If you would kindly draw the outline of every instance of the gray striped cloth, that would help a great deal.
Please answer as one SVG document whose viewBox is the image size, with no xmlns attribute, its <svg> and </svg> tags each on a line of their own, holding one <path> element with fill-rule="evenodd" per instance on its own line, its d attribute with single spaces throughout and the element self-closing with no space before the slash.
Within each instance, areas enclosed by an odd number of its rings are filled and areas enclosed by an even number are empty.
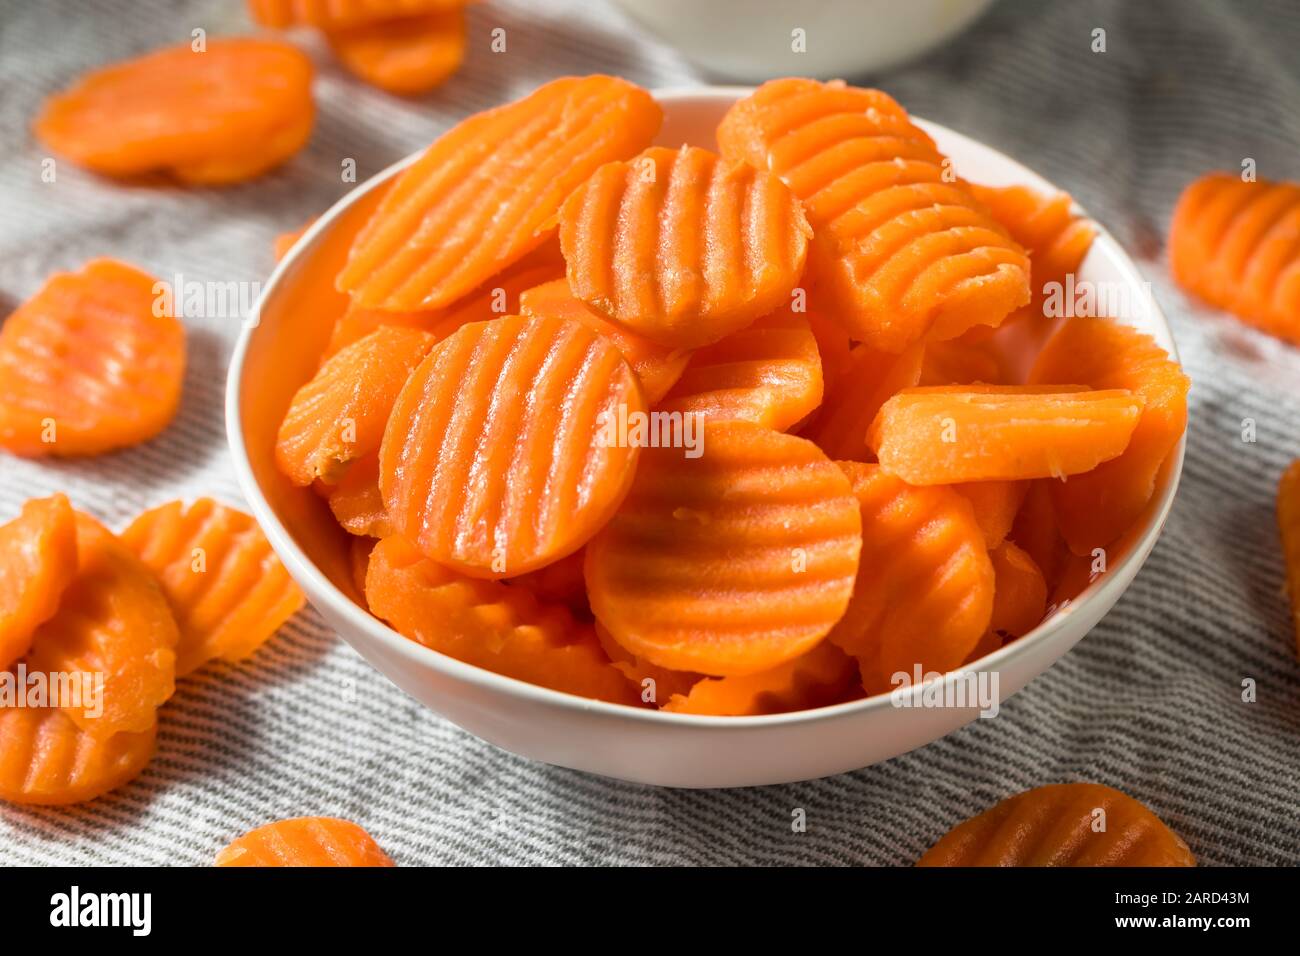
<svg viewBox="0 0 1300 956">
<path fill-rule="evenodd" d="M 162 712 L 158 755 L 134 784 L 74 811 L 0 807 L 0 862 L 8 864 L 206 864 L 234 835 L 278 817 L 333 814 L 361 822 L 401 864 L 909 864 L 952 825 L 1010 794 L 1045 783 L 1083 779 L 1114 785 L 1144 801 L 1184 837 L 1204 864 L 1295 864 L 1300 854 L 1300 679 L 1284 599 L 1272 495 L 1282 467 L 1300 454 L 1300 352 L 1194 304 L 1169 282 L 1161 239 L 1179 188 L 1199 173 L 1255 159 L 1261 176 L 1300 179 L 1300 15 L 1292 1 L 1001 2 L 967 34 L 925 61 L 873 79 L 914 111 L 1003 149 L 1068 190 L 1137 255 L 1172 323 L 1193 383 L 1190 444 L 1181 492 L 1161 542 L 1124 599 L 1078 647 L 1004 706 L 1002 713 L 901 758 L 832 779 L 750 790 L 691 793 L 622 783 L 524 761 L 469 736 L 401 694 L 307 611 L 243 666 L 214 665 L 184 682 Z M 318 58 L 320 122 L 308 150 L 272 176 L 222 192 L 109 185 L 62 163 L 55 184 L 41 181 L 42 152 L 26 132 L 40 99 L 91 66 L 185 40 L 196 26 L 216 35 L 251 29 L 240 0 L 4 0 L 0 19 L 0 312 L 31 294 L 47 274 L 101 254 L 122 257 L 166 278 L 260 280 L 272 269 L 271 241 L 341 196 L 340 161 L 355 158 L 360 180 L 425 144 L 457 118 L 522 94 L 555 75 L 607 71 L 653 87 L 701 80 L 685 62 L 598 2 L 490 2 L 471 13 L 472 46 L 465 68 L 438 92 L 411 103 L 362 87 L 341 72 L 310 33 L 295 34 Z M 208 495 L 240 503 L 223 435 L 222 384 L 238 321 L 191 319 L 189 373 L 179 419 L 157 442 L 98 460 L 42 463 L 0 459 L 0 515 L 13 515 L 26 497 L 60 491 L 115 526 L 164 499 Z M 490 32 L 505 27 L 507 53 L 489 52 Z M 806 810 L 807 832 L 791 832 L 792 809 Z M 1241 701 L 1242 679 L 1257 681 L 1257 702 Z M 1106 53 L 1090 51 L 1096 27 L 1106 29 Z M 1256 420 L 1258 441 L 1242 442 L 1244 418 Z"/>
</svg>

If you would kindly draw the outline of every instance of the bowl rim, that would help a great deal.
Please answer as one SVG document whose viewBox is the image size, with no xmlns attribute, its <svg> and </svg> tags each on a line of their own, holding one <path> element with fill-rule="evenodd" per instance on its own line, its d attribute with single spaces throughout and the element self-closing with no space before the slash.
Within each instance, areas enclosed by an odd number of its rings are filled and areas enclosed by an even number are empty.
<svg viewBox="0 0 1300 956">
<path fill-rule="evenodd" d="M 650 724 L 743 731 L 772 726 L 789 726 L 837 720 L 896 706 L 899 689 L 824 707 L 770 715 L 742 716 L 693 715 L 625 705 L 587 698 L 509 677 L 455 659 L 403 636 L 351 600 L 310 560 L 272 509 L 255 478 L 240 423 L 242 415 L 241 390 L 245 362 L 258 327 L 263 303 L 275 295 L 300 256 L 353 204 L 413 163 L 424 152 L 422 148 L 395 162 L 348 191 L 315 220 L 273 270 L 249 314 L 231 356 L 226 380 L 225 407 L 227 439 L 238 483 L 264 533 L 295 579 L 310 582 L 304 590 L 320 596 L 330 611 L 416 668 L 430 667 L 448 677 L 490 692 L 522 697 L 535 704 Z M 1175 459 L 1162 499 L 1148 526 L 1117 565 L 1025 635 L 983 658 L 907 688 L 905 694 L 915 697 L 936 683 L 951 684 L 969 674 L 998 671 L 1008 664 L 1031 654 L 1040 644 L 1063 639 L 1071 618 L 1085 603 L 1108 600 L 1110 609 L 1141 569 L 1162 532 L 1176 496 L 1185 461 L 1186 431 L 1173 451 Z M 1088 216 L 1097 230 L 1096 243 L 1113 247 L 1113 258 L 1127 284 L 1139 290 L 1150 321 L 1165 332 L 1163 344 L 1174 362 L 1180 362 L 1173 330 L 1135 262 L 1103 224 Z M 1026 185 L 1045 190 L 1058 190 L 1050 181 L 997 149 L 955 130 L 913 115 L 911 119 L 928 132 L 971 144 L 994 155 Z M 752 86 L 700 84 L 650 89 L 652 96 L 661 103 L 707 100 L 732 102 L 754 91 Z M 1025 683 L 1052 666 L 1035 671 Z M 1087 214 L 1076 202 L 1076 213 Z"/>
</svg>

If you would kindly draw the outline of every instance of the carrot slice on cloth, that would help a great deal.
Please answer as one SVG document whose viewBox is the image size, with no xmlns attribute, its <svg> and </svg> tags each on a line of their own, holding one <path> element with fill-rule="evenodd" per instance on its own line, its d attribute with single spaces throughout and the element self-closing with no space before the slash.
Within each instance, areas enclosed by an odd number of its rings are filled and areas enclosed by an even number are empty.
<svg viewBox="0 0 1300 956">
<path fill-rule="evenodd" d="M 743 421 L 705 422 L 698 456 L 690 457 L 682 447 L 646 448 L 632 490 L 617 514 L 587 546 L 585 571 L 592 611 L 618 643 L 635 655 L 663 667 L 720 676 L 745 675 L 768 669 L 798 656 L 815 646 L 843 614 L 853 587 L 861 544 L 858 507 L 843 473 L 811 442 Z"/>
<path fill-rule="evenodd" d="M 217 854 L 215 864 L 219 867 L 391 867 L 396 865 L 366 831 L 356 824 L 342 819 L 323 817 L 303 817 L 274 822 L 255 829 L 237 839 Z"/>
<path fill-rule="evenodd" d="M 854 659 L 829 642 L 824 641 L 804 654 L 775 668 L 749 675 L 704 679 L 695 683 L 686 694 L 673 696 L 662 709 L 678 713 L 735 716 L 763 715 L 815 708 L 843 701 L 857 688 L 858 670 Z"/>
<path fill-rule="evenodd" d="M 990 629 L 1008 638 L 1019 637 L 1031 630 L 1042 620 L 1047 606 L 1048 588 L 1042 573 L 1027 553 L 1012 542 L 1004 542 L 989 552 L 995 575 L 995 589 Z"/>
<path fill-rule="evenodd" d="M 35 629 L 57 612 L 62 594 L 74 578 L 77 570 L 77 537 L 74 513 L 65 495 L 58 494 L 49 498 L 28 500 L 18 517 L 0 526 L 0 672 L 28 652 Z"/>
<path fill-rule="evenodd" d="M 801 434 L 815 443 L 832 459 L 866 461 L 875 457 L 867 445 L 867 432 L 882 405 L 900 390 L 916 386 L 922 367 L 923 349 L 918 345 L 898 355 L 879 351 L 867 345 L 858 345 L 852 351 L 848 365 L 831 386 L 820 409 Z"/>
<path fill-rule="evenodd" d="M 435 88 L 457 71 L 464 58 L 467 42 L 464 12 L 460 7 L 416 16 L 330 29 L 326 35 L 332 50 L 347 69 L 364 81 L 382 90 L 401 95 L 419 94 Z"/>
<path fill-rule="evenodd" d="M 255 21 L 264 26 L 278 28 L 306 25 L 324 28 L 343 27 L 459 8 L 474 0 L 248 0 L 249 11 Z"/>
<path fill-rule="evenodd" d="M 1288 466 L 1280 481 L 1277 494 L 1277 513 L 1286 577 L 1286 586 L 1290 599 L 1298 654 L 1300 651 L 1300 459 Z"/>
</svg>

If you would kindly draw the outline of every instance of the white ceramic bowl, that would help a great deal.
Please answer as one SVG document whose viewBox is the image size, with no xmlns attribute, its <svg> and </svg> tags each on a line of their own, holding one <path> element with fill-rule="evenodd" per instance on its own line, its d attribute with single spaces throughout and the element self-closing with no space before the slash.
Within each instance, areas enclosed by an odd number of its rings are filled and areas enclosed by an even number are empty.
<svg viewBox="0 0 1300 956">
<path fill-rule="evenodd" d="M 677 787 L 749 786 L 803 780 L 864 767 L 931 742 L 976 718 L 978 708 L 899 708 L 887 695 L 794 714 L 737 718 L 693 716 L 631 708 L 571 696 L 477 669 L 403 638 L 350 599 L 344 533 L 328 518 L 328 509 L 308 490 L 293 488 L 275 470 L 272 451 L 276 429 L 293 391 L 313 373 L 334 315 L 341 311 L 345 300 L 328 285 L 346 253 L 351 234 L 368 215 L 385 184 L 412 160 L 411 156 L 358 187 L 323 215 L 276 268 L 258 305 L 258 322 L 244 331 L 230 365 L 227 398 L 227 427 L 235 465 L 245 496 L 279 556 L 325 620 L 366 659 L 407 693 L 468 731 L 507 750 L 536 760 L 628 780 Z M 1111 553 L 1109 571 L 1079 597 L 1027 635 L 973 665 L 972 671 L 998 673 L 1001 700 L 1016 692 L 1080 640 L 1114 604 L 1133 579 L 1156 540 L 1172 502 L 1183 459 L 1182 443 L 1168 463 L 1144 520 Z M 1132 314 L 1117 316 L 1149 333 L 1176 358 L 1171 332 L 1131 260 L 1102 228 L 1079 274 L 1079 280 L 1116 282 L 1132 292 Z M 660 143 L 714 146 L 713 130 L 727 107 L 747 91 L 733 87 L 656 92 L 667 113 Z M 934 124 L 922 122 L 964 177 L 987 184 L 1022 183 L 1049 190 L 1047 181 L 992 149 Z M 949 674 L 941 679 L 951 686 L 960 678 Z"/>
<path fill-rule="evenodd" d="M 629 17 L 671 45 L 711 77 L 756 82 L 779 76 L 803 75 L 823 78 L 852 77 L 892 68 L 925 53 L 968 28 L 994 0 L 824 0 L 796 3 L 786 0 L 614 0 Z M 794 30 L 802 30 L 803 49 L 796 51 Z"/>
</svg>

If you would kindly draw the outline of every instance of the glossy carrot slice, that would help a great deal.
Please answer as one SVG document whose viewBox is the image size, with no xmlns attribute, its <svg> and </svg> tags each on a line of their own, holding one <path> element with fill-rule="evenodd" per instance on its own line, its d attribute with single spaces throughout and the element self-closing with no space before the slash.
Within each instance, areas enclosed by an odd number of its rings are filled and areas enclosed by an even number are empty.
<svg viewBox="0 0 1300 956">
<path fill-rule="evenodd" d="M 579 322 L 613 342 L 637 375 L 647 403 L 653 405 L 658 403 L 681 377 L 691 357 L 690 351 L 662 346 L 605 318 L 573 295 L 566 279 L 561 278 L 526 290 L 520 295 L 520 312 L 531 317 L 566 319 Z"/>
<path fill-rule="evenodd" d="M 347 471 L 337 485 L 331 487 L 328 498 L 329 506 L 339 524 L 351 534 L 380 538 L 396 533 L 390 520 L 379 486 L 379 457 L 376 451 L 356 461 Z"/>
<path fill-rule="evenodd" d="M 64 805 L 86 802 L 117 788 L 135 778 L 147 764 L 154 752 L 156 729 L 153 725 L 138 733 L 117 733 L 102 739 L 87 733 L 63 712 L 51 707 L 0 707 L 0 801 L 23 805 Z"/>
<path fill-rule="evenodd" d="M 185 362 L 184 328 L 173 316 L 154 312 L 159 302 L 156 279 L 120 262 L 104 259 L 90 261 L 79 273 L 57 273 L 34 296 L 13 312 L 0 328 L 0 448 L 29 457 L 92 455 L 145 441 L 160 433 L 173 418 L 179 401 Z"/>
<path fill-rule="evenodd" d="M 746 716 L 780 713 L 821 707 L 846 700 L 858 684 L 858 671 L 855 661 L 834 645 L 824 641 L 805 654 L 769 670 L 750 675 L 704 679 L 694 684 L 686 694 L 672 697 L 662 709 L 678 713 L 729 716 Z"/>
<path fill-rule="evenodd" d="M 560 239 L 572 292 L 597 312 L 654 342 L 673 347 L 694 348 L 717 342 L 786 303 L 801 276 L 811 231 L 795 196 L 777 178 L 743 163 L 726 162 L 710 151 L 694 147 L 671 149 L 656 147 L 629 161 L 612 162 L 600 168 L 566 200 L 560 214 Z"/>
<path fill-rule="evenodd" d="M 429 557 L 474 576 L 510 577 L 544 566 L 577 550 L 606 522 L 629 489 L 640 450 L 635 434 L 620 427 L 624 421 L 635 423 L 644 416 L 644 403 L 634 374 L 612 342 L 573 321 L 508 317 L 466 326 L 436 347 L 410 378 L 397 401 L 384 436 L 380 459 L 380 486 L 392 523 Z"/>
<path fill-rule="evenodd" d="M 701 456 L 688 458 L 683 448 L 648 448 L 642 457 L 632 491 L 610 523 L 588 544 L 585 571 L 592 610 L 616 641 L 631 653 L 662 667 L 720 676 L 754 674 L 800 656 L 819 642 L 843 613 L 853 587 L 861 541 L 858 509 L 843 473 L 811 443 L 745 421 L 705 422 Z"/>
<path fill-rule="evenodd" d="M 466 31 L 464 11 L 458 7 L 417 16 L 371 22 L 355 26 L 329 29 L 327 39 L 336 56 L 357 77 L 385 91 L 401 95 L 419 94 L 436 88 L 460 68 L 466 49 Z"/>
<path fill-rule="evenodd" d="M 405 637 L 448 656 L 506 676 L 577 695 L 620 703 L 637 704 L 639 699 L 625 677 L 612 666 L 589 626 L 579 625 L 564 606 L 540 604 L 529 589 L 465 576 L 425 558 L 401 536 L 383 539 L 370 554 L 365 591 L 371 611 Z"/>
<path fill-rule="evenodd" d="M 1300 460 L 1296 460 L 1288 467 L 1280 480 L 1277 495 L 1277 514 L 1284 562 L 1286 586 L 1290 599 L 1297 649 L 1300 654 Z"/>
<path fill-rule="evenodd" d="M 474 0 L 248 0 L 249 11 L 257 22 L 267 27 L 282 28 L 298 25 L 309 25 L 323 28 L 342 27 L 447 10 L 461 7 Z"/>
<path fill-rule="evenodd" d="M 283 259 L 315 222 L 317 217 L 313 217 L 298 228 L 290 231 L 278 234 L 273 241 L 273 249 L 275 260 L 278 262 Z"/>
<path fill-rule="evenodd" d="M 694 351 L 684 373 L 656 408 L 661 411 L 691 414 L 714 420 L 745 420 L 784 432 L 818 408 L 823 398 L 823 378 L 818 346 L 806 316 L 784 307 L 712 345 Z"/>
<path fill-rule="evenodd" d="M 848 365 L 831 386 L 820 409 L 810 423 L 802 431 L 803 436 L 814 442 L 833 459 L 866 461 L 875 457 L 867 445 L 866 435 L 881 406 L 897 392 L 916 385 L 922 367 L 923 349 L 917 345 L 898 355 L 879 351 L 866 345 L 857 345 L 851 354 Z"/>
<path fill-rule="evenodd" d="M 990 625 L 996 577 L 968 501 L 947 487 L 913 487 L 874 464 L 841 462 L 860 507 L 863 541 L 859 572 L 849 608 L 831 632 L 829 640 L 859 659 L 865 688 L 870 694 L 890 690 L 894 674 L 904 673 L 911 682 L 918 666 L 923 674 L 948 672 L 966 659 Z"/>
<path fill-rule="evenodd" d="M 881 351 L 897 353 L 924 339 L 952 339 L 974 325 L 998 325 L 1006 315 L 1028 302 L 1030 265 L 1023 251 L 951 171 L 951 165 L 894 99 L 879 91 L 793 78 L 770 81 L 729 109 L 717 132 L 723 155 L 778 175 L 803 202 L 815 235 L 808 259 L 809 280 L 826 298 L 830 314 L 841 321 L 852 336 Z"/>
<path fill-rule="evenodd" d="M 328 484 L 337 484 L 352 463 L 378 451 L 389 416 L 400 393 L 410 375 L 436 343 L 436 337 L 421 330 L 385 325 L 330 358 L 310 381 L 297 390 L 280 428 L 276 446 L 276 464 L 296 485 L 305 486 L 318 479 Z"/>
<path fill-rule="evenodd" d="M 1113 788 L 1087 782 L 1042 786 L 1009 798 L 959 825 L 937 842 L 918 862 L 917 866 L 1071 866 L 1076 867 L 1195 866 L 1195 859 L 1187 845 L 1142 803 Z"/>
<path fill-rule="evenodd" d="M 1143 397 L 1126 389 L 1058 391 L 1016 386 L 945 386 L 904 390 L 883 404 L 866 438 L 883 468 L 916 486 L 992 480 L 1014 480 L 1075 475 L 1095 469 L 1099 463 L 1119 457 L 1128 445 L 1142 413 Z"/>
<path fill-rule="evenodd" d="M 675 670 L 661 667 L 631 653 L 620 645 L 598 621 L 595 626 L 595 632 L 599 643 L 610 659 L 613 666 L 629 680 L 643 703 L 659 705 L 663 709 L 668 709 L 667 704 L 680 695 L 688 694 L 693 686 L 705 678 L 697 672 Z"/>
<path fill-rule="evenodd" d="M 1212 172 L 1189 184 L 1178 201 L 1169 232 L 1170 261 L 1174 276 L 1184 288 L 1209 304 L 1230 311 L 1249 324 L 1300 345 L 1300 242 L 1300 182 L 1243 181 L 1239 175 Z"/>
<path fill-rule="evenodd" d="M 1026 552 L 1011 542 L 1004 542 L 989 552 L 995 575 L 995 590 L 990 629 L 1008 638 L 1019 637 L 1036 627 L 1043 618 L 1046 609 L 1048 592 L 1046 582 L 1041 571 Z"/>
<path fill-rule="evenodd" d="M 1127 389 L 1143 399 L 1142 414 L 1123 454 L 1090 472 L 1051 487 L 1059 525 L 1072 550 L 1079 554 L 1090 554 L 1092 549 L 1110 544 L 1137 521 L 1152 497 L 1160 467 L 1177 445 L 1186 427 L 1189 380 L 1175 361 L 1148 336 L 1111 320 L 1079 317 L 1068 319 L 1046 344 L 1031 370 L 1029 381 L 1036 385 L 1076 382 L 1098 390 Z"/>
<path fill-rule="evenodd" d="M 342 819 L 323 817 L 305 817 L 278 821 L 257 828 L 237 839 L 217 854 L 215 864 L 219 867 L 391 867 L 396 865 L 366 831 L 356 824 Z"/>
<path fill-rule="evenodd" d="M 70 676 L 68 681 L 81 685 L 79 699 L 63 700 L 59 708 L 81 729 L 101 741 L 121 732 L 143 733 L 155 724 L 157 708 L 173 694 L 179 631 L 167 601 L 151 570 L 118 538 L 89 516 L 78 513 L 76 517 L 78 565 L 76 575 L 64 591 L 56 613 L 36 629 L 26 661 L 29 673 Z M 102 677 L 102 693 L 94 688 Z"/>
<path fill-rule="evenodd" d="M 157 170 L 173 170 L 196 182 L 220 182 L 254 175 L 292 155 L 310 134 L 313 109 L 311 86 L 313 71 L 309 57 L 290 44 L 249 38 L 211 38 L 201 52 L 185 43 L 91 72 L 66 91 L 48 99 L 34 125 L 36 136 L 56 153 L 97 172 L 112 176 L 133 176 Z"/>
<path fill-rule="evenodd" d="M 1029 481 L 982 481 L 953 484 L 952 488 L 971 503 L 975 519 L 984 536 L 985 542 L 990 551 L 1000 545 L 1010 532 L 1031 485 Z"/>
<path fill-rule="evenodd" d="M 6 669 L 28 651 L 36 628 L 56 613 L 63 592 L 73 579 L 77 570 L 76 524 L 74 514 L 66 497 L 60 494 L 44 499 L 33 499 L 25 503 L 20 516 L 0 526 L 0 671 Z"/>
<path fill-rule="evenodd" d="M 347 263 L 338 278 L 338 286 L 362 306 L 398 310 L 431 309 L 451 304 L 546 240 L 563 201 L 603 163 L 632 156 L 647 145 L 659 128 L 663 112 L 646 91 L 620 79 L 603 76 L 558 78 L 519 101 L 470 117 L 443 135 L 397 179 L 354 242 Z"/>
<path fill-rule="evenodd" d="M 176 649 L 176 674 L 183 677 L 216 658 L 235 662 L 249 656 L 305 605 L 305 596 L 286 571 L 253 517 L 204 497 L 188 506 L 177 500 L 140 514 L 122 534 L 122 539 L 158 577 L 179 627 L 180 639 Z"/>
</svg>

